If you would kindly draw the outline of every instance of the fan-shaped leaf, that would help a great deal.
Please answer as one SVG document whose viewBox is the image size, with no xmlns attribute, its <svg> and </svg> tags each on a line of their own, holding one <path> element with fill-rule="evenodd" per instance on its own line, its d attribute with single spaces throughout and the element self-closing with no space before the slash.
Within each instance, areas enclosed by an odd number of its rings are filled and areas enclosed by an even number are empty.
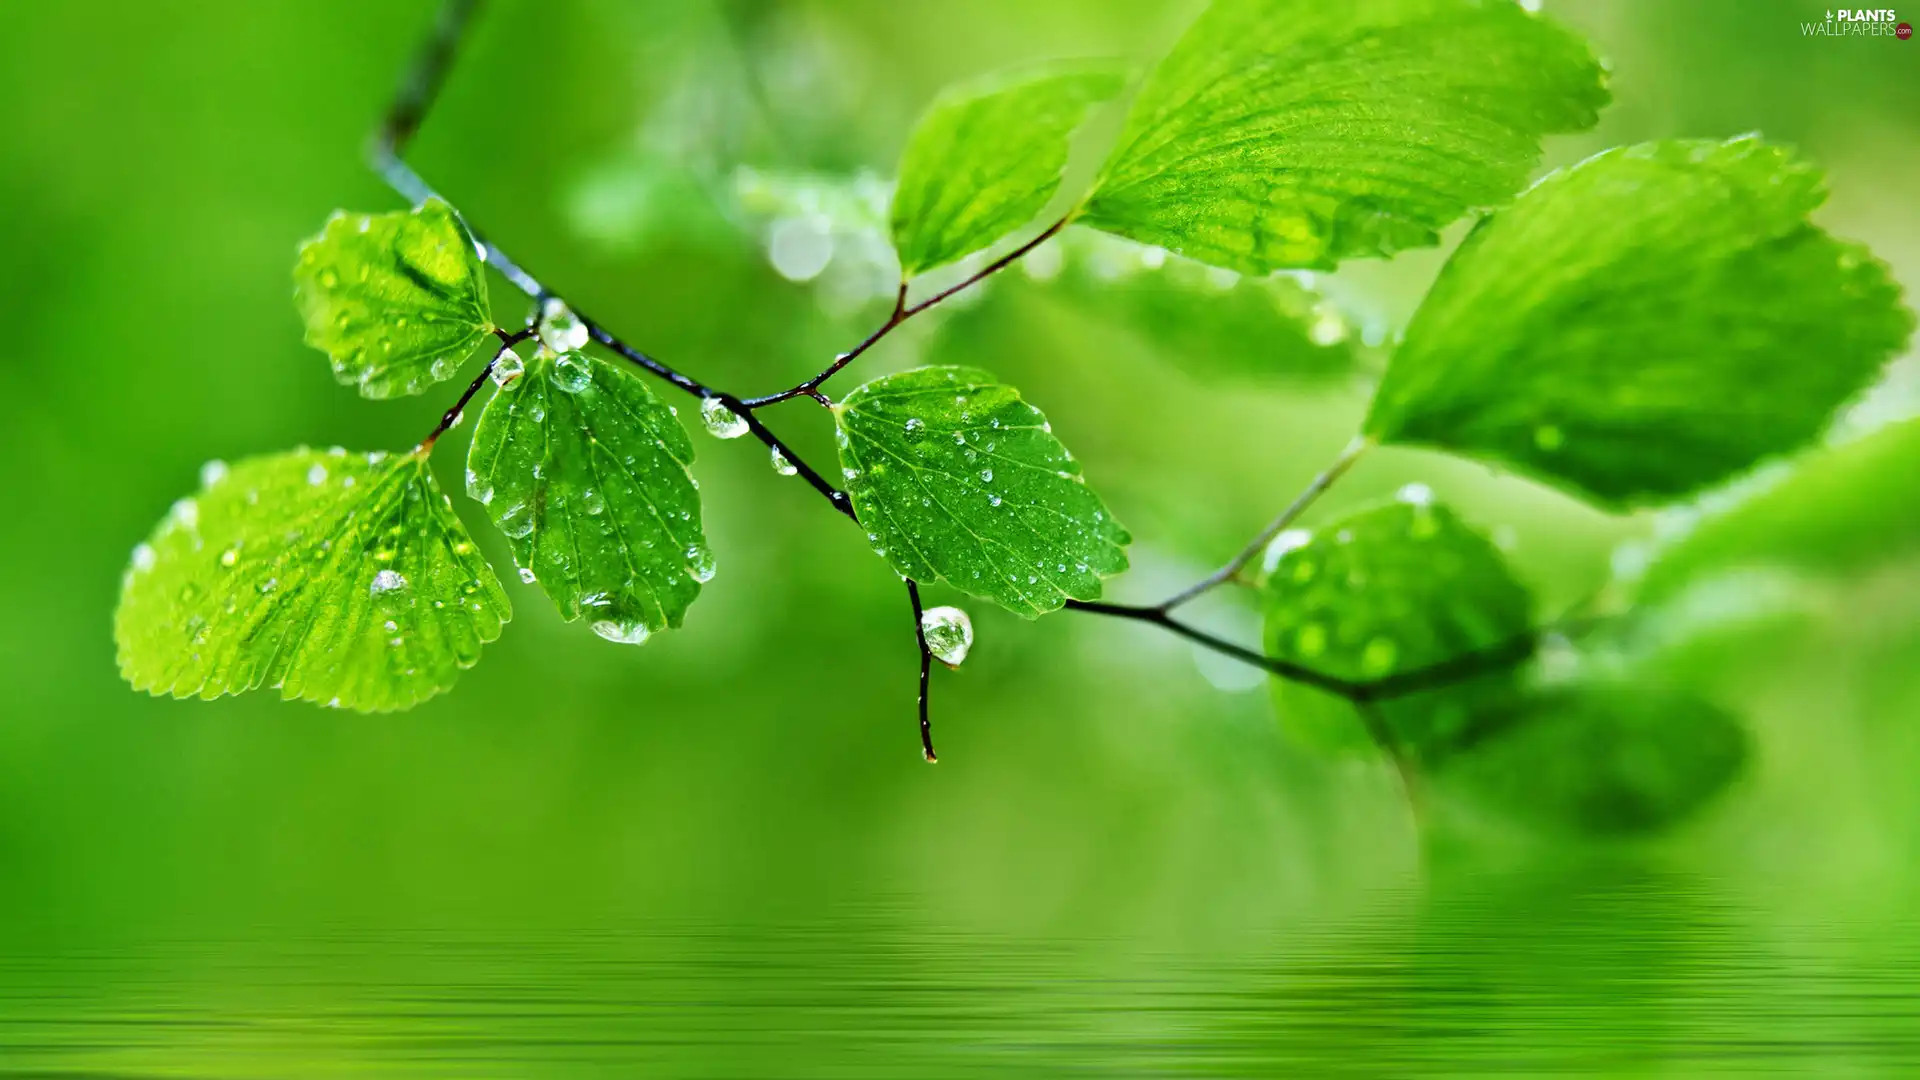
<svg viewBox="0 0 1920 1080">
<path fill-rule="evenodd" d="M 1267 654 L 1351 682 L 1371 682 L 1522 642 L 1532 628 L 1532 596 L 1513 576 L 1499 550 L 1445 507 L 1430 504 L 1423 491 L 1412 491 L 1401 500 L 1344 517 L 1313 534 L 1297 531 L 1278 538 L 1264 588 L 1265 642 Z M 1381 701 L 1376 707 L 1402 750 L 1427 759 L 1440 756 L 1470 729 L 1473 714 L 1512 691 L 1517 664 L 1493 667 L 1457 684 Z M 1339 748 L 1364 744 L 1368 732 L 1348 703 L 1312 688 L 1276 679 L 1275 693 L 1283 724 L 1312 743 Z"/>
<path fill-rule="evenodd" d="M 1242 272 L 1260 275 L 1279 268 L 1328 268 L 1343 259 L 1435 244 L 1438 230 L 1472 207 L 1500 202 L 1518 189 L 1538 159 L 1540 135 L 1588 128 L 1607 99 L 1601 68 L 1583 44 L 1564 30 L 1509 3 L 1466 0 L 1215 0 L 1149 77 L 1082 213 L 1083 223 Z"/>
<path fill-rule="evenodd" d="M 938 579 L 1030 618 L 1058 608 L 1068 598 L 1090 600 L 1101 595 L 1101 579 L 1127 568 L 1124 547 L 1131 539 L 1081 477 L 1079 465 L 1055 437 L 1042 413 L 986 372 L 964 367 L 927 367 L 883 377 L 854 390 L 835 410 L 839 425 L 840 457 L 856 512 L 876 548 L 901 574 L 923 581 Z"/>
<path fill-rule="evenodd" d="M 481 416 L 468 457 L 468 489 L 510 540 L 525 581 L 537 579 L 566 619 L 589 618 L 595 632 L 611 640 L 638 643 L 657 630 L 678 626 L 715 565 L 702 533 L 700 498 L 687 468 L 694 448 L 672 412 L 635 376 L 587 354 L 551 355 L 543 350 L 494 396 Z"/>
<path fill-rule="evenodd" d="M 475 243 L 452 209 L 437 198 L 412 211 L 372 215 L 335 213 L 320 235 L 302 246 L 295 269 L 296 299 L 305 322 L 307 343 L 328 353 L 336 379 L 370 398 L 416 394 L 449 377 L 492 331 L 483 270 Z"/>
<path fill-rule="evenodd" d="M 1375 399 L 1366 429 L 1385 440 L 1430 445 L 1506 463 L 1615 508 L 1642 505 L 1684 495 L 1807 442 L 1825 427 L 1835 407 L 1865 386 L 1911 333 L 1912 321 L 1887 270 L 1861 247 L 1832 239 L 1805 219 L 1823 197 L 1818 172 L 1783 151 L 1749 138 L 1725 142 L 1664 142 L 1612 150 L 1552 175 L 1480 225 L 1452 257 L 1413 319 Z"/>
<path fill-rule="evenodd" d="M 999 76 L 954 88 L 935 102 L 917 124 L 904 153 L 890 217 L 903 277 L 909 277 L 984 248 L 1035 217 L 1058 189 L 1068 156 L 1069 138 L 1093 105 L 1116 94 L 1124 82 L 1123 76 L 1110 68 L 1089 70 L 1058 70 L 1015 77 Z"/>
<path fill-rule="evenodd" d="M 283 696 L 370 712 L 406 708 L 448 688 L 461 670 L 476 663 L 483 643 L 496 639 L 511 611 L 505 593 L 431 476 L 423 452 L 398 455 L 297 451 L 205 469 L 206 487 L 195 497 L 180 500 L 135 555 L 124 578 L 115 628 L 122 674 L 134 687 L 158 694 L 210 698 L 265 686 L 281 689 Z"/>
</svg>

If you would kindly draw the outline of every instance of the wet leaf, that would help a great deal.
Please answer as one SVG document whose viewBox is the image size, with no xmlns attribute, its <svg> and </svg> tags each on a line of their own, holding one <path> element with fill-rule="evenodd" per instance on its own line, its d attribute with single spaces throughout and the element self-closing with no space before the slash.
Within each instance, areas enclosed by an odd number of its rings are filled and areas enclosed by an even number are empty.
<svg viewBox="0 0 1920 1080">
<path fill-rule="evenodd" d="M 1271 550 L 1263 593 L 1267 654 L 1350 682 L 1371 682 L 1510 644 L 1532 631 L 1533 601 L 1493 544 L 1444 506 L 1431 504 L 1423 491 L 1412 491 L 1402 500 L 1345 516 L 1311 534 L 1299 530 L 1283 535 Z M 1494 668 L 1455 685 L 1378 702 L 1377 710 L 1401 748 L 1420 758 L 1438 758 L 1470 730 L 1476 712 L 1513 691 L 1517 664 Z M 1343 699 L 1290 681 L 1275 679 L 1275 698 L 1283 726 L 1310 744 L 1335 750 L 1366 746 L 1372 741 L 1358 713 Z"/>
<path fill-rule="evenodd" d="M 542 350 L 491 399 L 480 419 L 468 457 L 468 489 L 510 541 L 524 580 L 536 579 L 567 620 L 585 618 L 602 637 L 635 644 L 661 629 L 678 626 L 715 566 L 702 531 L 700 498 L 687 468 L 693 458 L 692 444 L 671 410 L 635 376 L 603 360 L 576 353 L 555 356 Z"/>
<path fill-rule="evenodd" d="M 497 638 L 510 610 L 506 595 L 431 476 L 424 453 L 394 455 L 299 450 L 224 466 L 209 464 L 198 496 L 181 500 L 136 552 L 124 578 L 115 627 L 121 672 L 137 690 L 207 699 L 265 686 L 281 690 L 283 696 L 369 712 L 406 708 L 450 687 L 460 671 L 477 663 L 482 644 Z"/>
<path fill-rule="evenodd" d="M 1460 0 L 1378 0 L 1331 4 L 1302 0 L 1215 0 L 1148 78 L 1079 221 L 1238 272 L 1262 274 L 1281 268 L 1330 268 L 1341 260 L 1436 244 L 1438 231 L 1473 207 L 1501 202 L 1519 188 L 1539 158 L 1541 135 L 1590 127 L 1607 98 L 1601 68 L 1582 42 L 1556 25 L 1507 3 Z"/>
<path fill-rule="evenodd" d="M 904 153 L 890 217 L 903 277 L 909 277 L 983 249 L 1034 218 L 1057 191 L 1068 156 L 1069 138 L 1093 105 L 1112 97 L 1123 86 L 1123 76 L 1109 66 L 1087 70 L 1052 70 L 1015 76 L 1000 75 L 954 88 L 936 101 L 915 127 Z"/>
<path fill-rule="evenodd" d="M 840 458 L 857 514 L 877 550 L 902 574 L 927 583 L 941 578 L 961 590 L 1031 618 L 1056 609 L 1068 598 L 1088 600 L 1101 596 L 1101 579 L 1126 569 L 1127 534 L 1081 477 L 1079 464 L 1052 433 L 1043 415 L 987 372 L 965 367 L 927 367 L 883 377 L 858 388 L 835 408 L 840 434 Z"/>
<path fill-rule="evenodd" d="M 1523 821 L 1586 835 L 1611 836 L 1634 834 L 1669 826 L 1696 812 L 1737 777 L 1748 757 L 1747 736 L 1736 719 L 1706 700 L 1633 682 L 1597 681 L 1540 689 L 1494 722 L 1492 733 L 1450 761 L 1441 778 L 1451 787 Z"/>
<path fill-rule="evenodd" d="M 412 211 L 372 215 L 335 213 L 319 236 L 302 245 L 294 273 L 297 303 L 306 325 L 306 343 L 329 353 L 336 380 L 373 399 L 416 394 L 450 377 L 492 331 L 482 266 L 472 237 L 446 203 L 434 199 Z"/>
<path fill-rule="evenodd" d="M 1776 148 L 1746 137 L 1724 143 L 1673 141 L 1611 150 L 1546 178 L 1509 207 L 1483 222 L 1452 257 L 1412 321 L 1376 397 L 1366 429 L 1386 441 L 1429 445 L 1506 464 L 1616 509 L 1663 502 L 1725 479 L 1767 457 L 1801 447 L 1826 427 L 1835 407 L 1861 390 L 1906 342 L 1913 323 L 1886 268 L 1860 246 L 1833 239 L 1805 219 L 1824 196 L 1818 171 Z"/>
</svg>

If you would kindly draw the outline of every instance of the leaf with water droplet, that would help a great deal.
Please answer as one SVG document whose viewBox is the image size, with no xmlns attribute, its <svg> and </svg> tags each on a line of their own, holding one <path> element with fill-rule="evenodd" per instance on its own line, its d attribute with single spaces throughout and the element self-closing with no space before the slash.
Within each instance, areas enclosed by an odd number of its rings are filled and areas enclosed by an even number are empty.
<svg viewBox="0 0 1920 1080">
<path fill-rule="evenodd" d="M 336 213 L 317 237 L 302 245 L 294 272 L 297 302 L 305 322 L 307 343 L 330 354 L 336 379 L 370 398 L 416 394 L 454 375 L 458 367 L 492 332 L 484 275 L 473 239 L 451 208 L 436 198 L 412 211 L 372 215 Z"/>
<path fill-rule="evenodd" d="M 482 412 L 469 453 L 468 469 L 493 491 L 486 510 L 510 541 L 517 563 L 532 573 L 566 619 L 586 618 L 599 636 L 627 643 L 639 643 L 653 632 L 680 625 L 703 582 L 686 552 L 705 549 L 698 493 L 687 468 L 693 459 L 693 446 L 671 410 L 635 375 L 603 360 L 576 353 L 556 357 L 542 349 L 528 364 L 525 375 L 500 389 Z M 704 572 L 712 576 L 710 554 Z"/>
<path fill-rule="evenodd" d="M 1452 256 L 1413 319 L 1376 395 L 1366 430 L 1385 441 L 1426 445 L 1498 461 L 1616 509 L 1669 501 L 1744 471 L 1762 459 L 1803 446 L 1825 428 L 1835 408 L 1861 390 L 1906 342 L 1914 324 L 1886 267 L 1858 246 L 1832 238 L 1806 220 L 1825 195 L 1817 169 L 1750 136 L 1725 142 L 1671 141 L 1610 150 L 1545 178 L 1510 206 L 1483 221 Z"/>
<path fill-rule="evenodd" d="M 1483 718 L 1481 734 L 1446 763 L 1438 776 L 1445 790 L 1482 802 L 1526 823 L 1592 836 L 1624 836 L 1669 826 L 1695 813 L 1739 774 L 1748 756 L 1747 737 L 1737 719 L 1706 700 L 1633 680 L 1592 679 L 1538 689 Z"/>
<path fill-rule="evenodd" d="M 1093 106 L 1119 93 L 1125 78 L 1111 66 L 1089 68 L 1083 64 L 1067 70 L 1057 66 L 1015 74 L 998 74 L 954 87 L 940 97 L 917 122 L 903 155 L 889 219 L 903 277 L 910 277 L 981 250 L 1032 220 L 1057 192 L 1068 157 L 1069 139 Z"/>
<path fill-rule="evenodd" d="M 1298 535 L 1273 557 L 1263 588 L 1266 654 L 1344 680 L 1367 682 L 1419 669 L 1517 641 L 1532 630 L 1533 599 L 1495 546 L 1446 507 L 1423 497 L 1396 501 L 1348 515 L 1307 536 Z M 1457 685 L 1383 701 L 1377 706 L 1392 734 L 1416 757 L 1436 758 L 1469 730 L 1474 712 L 1511 691 L 1515 671 L 1508 667 Z M 1331 749 L 1362 747 L 1372 743 L 1359 716 L 1343 698 L 1278 678 L 1273 687 L 1282 726 L 1308 743 Z"/>
<path fill-rule="evenodd" d="M 1450 0 L 1377 0 L 1332 4 L 1308 0 L 1215 0 L 1149 76 L 1079 218 L 1082 223 L 1255 276 L 1284 268 L 1330 268 L 1341 260 L 1436 244 L 1439 230 L 1472 207 L 1498 203 L 1519 188 L 1539 157 L 1541 135 L 1588 128 L 1607 99 L 1602 69 L 1585 45 L 1561 27 L 1509 4 Z"/>
<path fill-rule="evenodd" d="M 409 707 L 451 686 L 460 671 L 477 663 L 482 644 L 496 639 L 510 611 L 505 593 L 442 496 L 421 453 L 376 458 L 305 450 L 241 461 L 222 472 L 194 498 L 190 523 L 176 510 L 161 523 L 125 575 L 115 623 L 120 669 L 132 686 L 157 694 L 210 698 L 265 686 L 280 689 L 284 697 L 374 712 Z"/>
<path fill-rule="evenodd" d="M 942 578 L 961 590 L 1031 618 L 1056 609 L 1068 598 L 1090 600 L 1101 596 L 1101 579 L 1126 569 L 1128 536 L 1081 477 L 1078 464 L 1047 428 L 1044 415 L 987 372 L 963 367 L 925 367 L 883 377 L 852 391 L 834 410 L 843 439 L 839 454 L 857 516 L 898 573 L 924 582 Z M 979 461 L 991 461 L 995 467 L 986 481 Z M 925 427 L 908 432 L 906 421 L 917 418 Z"/>
</svg>

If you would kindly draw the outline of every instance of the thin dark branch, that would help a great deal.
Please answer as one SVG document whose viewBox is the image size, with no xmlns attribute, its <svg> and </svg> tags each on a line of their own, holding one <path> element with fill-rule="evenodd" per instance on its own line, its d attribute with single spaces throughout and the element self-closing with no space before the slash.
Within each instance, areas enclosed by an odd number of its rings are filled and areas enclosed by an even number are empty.
<svg viewBox="0 0 1920 1080">
<path fill-rule="evenodd" d="M 1063 218 L 1050 225 L 1037 235 L 956 284 L 910 306 L 906 303 L 907 283 L 903 281 L 899 286 L 895 304 L 887 320 L 853 348 L 841 353 L 823 370 L 804 382 L 778 393 L 745 400 L 742 404 L 749 411 L 801 396 L 811 396 L 825 404 L 831 404 L 818 390 L 825 382 L 909 319 L 983 280 L 1028 253 L 1064 228 L 1069 219 Z"/>
<path fill-rule="evenodd" d="M 1303 491 L 1235 556 L 1216 571 L 1161 603 L 1158 607 L 1164 611 L 1169 611 L 1236 577 L 1249 562 L 1260 555 L 1276 536 L 1300 516 L 1328 488 L 1349 470 L 1372 443 L 1365 438 L 1356 438 L 1346 447 L 1335 461 L 1313 479 Z"/>
<path fill-rule="evenodd" d="M 438 438 L 458 423 L 465 409 L 472 399 L 489 378 L 500 358 L 517 343 L 531 336 L 533 331 L 529 329 L 511 333 L 496 329 L 495 333 L 500 341 L 500 347 L 453 405 L 445 411 L 437 425 L 421 442 L 422 450 L 431 450 Z"/>
<path fill-rule="evenodd" d="M 1246 648 L 1171 617 L 1171 608 L 1232 577 L 1348 467 L 1365 444 L 1355 444 L 1233 561 L 1210 577 L 1158 606 L 1136 607 L 1093 601 L 1068 601 L 1069 609 L 1147 623 L 1280 676 L 1365 704 L 1440 686 L 1532 655 L 1539 637 L 1531 634 L 1490 650 L 1464 655 L 1433 666 L 1369 682 L 1344 680 Z M 1001 270 L 1060 231 L 1068 221 L 1064 218 L 955 285 L 909 307 L 904 283 L 887 323 L 811 380 L 782 393 L 746 401 L 704 384 L 626 343 L 602 324 L 573 310 L 593 340 L 644 370 L 700 400 L 717 399 L 741 417 L 758 440 L 790 462 L 801 476 L 841 514 L 858 522 L 850 499 L 763 424 L 753 410 L 777 401 L 805 395 L 830 405 L 818 387 L 906 320 Z M 375 137 L 370 155 L 374 168 L 395 191 L 416 204 L 437 197 L 434 189 L 401 158 L 445 81 L 477 0 L 449 0 Z M 485 261 L 538 304 L 561 299 L 476 230 L 470 229 Z M 924 755 L 933 762 L 928 693 L 931 656 L 919 618 L 923 614 L 917 582 L 906 580 L 920 654 L 919 713 Z M 503 346 L 423 443 L 428 447 L 451 427 L 491 373 L 504 349 L 533 335 L 532 327 L 513 333 L 496 331 Z"/>
<path fill-rule="evenodd" d="M 917 582 L 907 577 L 905 583 L 913 614 L 916 639 L 919 651 L 918 713 L 924 760 L 934 764 L 937 760 L 931 734 L 929 703 L 929 684 L 932 654 L 926 638 L 923 617 L 923 608 Z"/>
</svg>

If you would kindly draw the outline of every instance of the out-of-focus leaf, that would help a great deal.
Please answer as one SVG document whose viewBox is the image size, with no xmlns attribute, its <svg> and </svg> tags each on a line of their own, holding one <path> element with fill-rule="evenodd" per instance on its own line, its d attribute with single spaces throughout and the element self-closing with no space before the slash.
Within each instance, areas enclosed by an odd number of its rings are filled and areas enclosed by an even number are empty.
<svg viewBox="0 0 1920 1080">
<path fill-rule="evenodd" d="M 1101 579 L 1126 569 L 1129 537 L 1081 477 L 1079 464 L 1055 437 L 1041 412 L 985 371 L 961 367 L 925 367 L 879 378 L 853 391 L 835 409 L 839 427 L 840 459 L 857 515 L 875 547 L 902 575 L 924 581 L 940 580 L 1030 618 L 1059 608 L 1066 599 L 1092 600 L 1101 596 Z"/>
<path fill-rule="evenodd" d="M 1081 222 L 1222 267 L 1260 275 L 1279 268 L 1330 268 L 1340 260 L 1435 244 L 1438 231 L 1473 207 L 1500 202 L 1517 190 L 1538 159 L 1541 135 L 1590 127 L 1607 98 L 1601 67 L 1582 42 L 1554 24 L 1508 3 L 1464 0 L 1371 0 L 1334 4 L 1302 0 L 1215 0 L 1149 77 L 1080 217 Z"/>
<path fill-rule="evenodd" d="M 296 299 L 305 322 L 307 343 L 328 353 L 336 379 L 370 398 L 416 394 L 449 377 L 492 331 L 483 270 L 474 241 L 453 211 L 437 198 L 412 211 L 373 215 L 335 213 L 320 235 L 302 246 L 295 269 Z"/>
<path fill-rule="evenodd" d="M 674 415 L 636 376 L 583 353 L 554 355 L 542 350 L 492 398 L 479 420 L 468 458 L 468 490 L 510 540 L 524 580 L 537 580 L 566 619 L 588 618 L 595 632 L 610 640 L 638 644 L 655 631 L 678 626 L 715 566 L 703 534 L 698 493 L 688 470 L 694 448 Z"/>
<path fill-rule="evenodd" d="M 997 76 L 953 89 L 936 101 L 915 127 L 903 155 L 890 217 L 903 277 L 909 277 L 981 250 L 1034 218 L 1057 191 L 1068 156 L 1069 138 L 1092 106 L 1115 95 L 1125 79 L 1109 65 L 1097 68 Z"/>
<path fill-rule="evenodd" d="M 1777 567 L 1815 574 L 1853 574 L 1920 551 L 1920 495 L 1916 495 L 1915 478 L 1920 476 L 1920 419 L 1893 424 L 1855 442 L 1809 454 L 1778 482 L 1724 510 L 1703 515 L 1681 538 L 1661 549 L 1639 579 L 1636 598 L 1641 603 L 1661 603 L 1703 577 L 1749 568 Z"/>
<path fill-rule="evenodd" d="M 299 450 L 205 469 L 206 487 L 195 497 L 180 500 L 136 553 L 123 581 L 115 628 L 122 674 L 136 689 L 182 697 L 212 698 L 267 685 L 284 696 L 369 712 L 406 708 L 450 687 L 460 671 L 476 663 L 483 643 L 496 639 L 511 610 L 506 595 L 431 476 L 424 452 L 396 455 Z"/>
<path fill-rule="evenodd" d="M 1724 143 L 1675 141 L 1611 150 L 1549 177 L 1479 226 L 1450 260 L 1414 318 L 1376 396 L 1366 429 L 1386 441 L 1429 445 L 1499 461 L 1617 509 L 1665 501 L 1728 478 L 1763 458 L 1800 447 L 1825 428 L 1835 407 L 1864 387 L 1907 339 L 1913 323 L 1886 268 L 1858 245 L 1835 240 L 1805 221 L 1823 196 L 1819 172 L 1779 149 L 1744 137 Z"/>
<path fill-rule="evenodd" d="M 1266 654 L 1345 680 L 1366 683 L 1521 641 L 1532 628 L 1533 599 L 1489 540 L 1417 489 L 1400 501 L 1348 515 L 1311 534 L 1298 530 L 1278 537 L 1263 591 Z M 1383 701 L 1376 706 L 1401 749 L 1421 758 L 1440 757 L 1471 728 L 1475 712 L 1510 692 L 1514 682 L 1514 667 L 1495 667 L 1459 684 Z M 1345 703 L 1331 708 L 1320 691 L 1275 679 L 1281 722 L 1310 742 L 1337 749 L 1363 743 L 1365 730 Z"/>
<path fill-rule="evenodd" d="M 1737 720 L 1708 701 L 1635 683 L 1596 681 L 1539 690 L 1491 721 L 1489 735 L 1450 759 L 1440 777 L 1450 787 L 1524 822 L 1587 835 L 1616 837 L 1671 826 L 1699 809 L 1738 775 L 1748 756 L 1746 735 Z"/>
</svg>

